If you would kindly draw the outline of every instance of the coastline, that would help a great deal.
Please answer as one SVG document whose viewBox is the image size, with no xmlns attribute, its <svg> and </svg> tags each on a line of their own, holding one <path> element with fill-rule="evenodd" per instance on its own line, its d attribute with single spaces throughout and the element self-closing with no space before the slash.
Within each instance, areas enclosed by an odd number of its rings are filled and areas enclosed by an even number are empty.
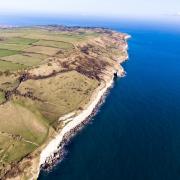
<svg viewBox="0 0 180 180">
<path fill-rule="evenodd" d="M 112 87 L 114 79 L 114 73 L 116 72 L 112 66 L 113 70 L 111 69 L 110 75 L 106 75 L 106 77 L 104 77 L 104 82 L 100 84 L 100 85 L 95 91 L 93 94 L 87 107 L 74 117 L 70 117 L 72 113 L 65 115 L 65 117 L 60 117 L 65 119 L 63 120 L 67 121 L 71 121 L 65 125 L 63 129 L 51 140 L 46 145 L 41 152 L 38 166 L 37 173 L 35 176 L 37 179 L 38 177 L 41 169 L 48 169 L 58 162 L 62 160 L 64 147 L 69 141 L 71 137 L 75 135 L 91 118 L 95 113 L 105 96 L 108 90 Z M 117 62 L 119 68 L 118 72 L 118 76 L 122 77 L 126 74 L 121 64 L 122 63 L 128 59 L 128 55 L 127 55 L 119 62 Z M 128 50 L 128 46 L 127 41 L 131 36 L 127 35 L 125 38 L 126 44 L 127 45 L 123 47 L 126 52 Z"/>
</svg>

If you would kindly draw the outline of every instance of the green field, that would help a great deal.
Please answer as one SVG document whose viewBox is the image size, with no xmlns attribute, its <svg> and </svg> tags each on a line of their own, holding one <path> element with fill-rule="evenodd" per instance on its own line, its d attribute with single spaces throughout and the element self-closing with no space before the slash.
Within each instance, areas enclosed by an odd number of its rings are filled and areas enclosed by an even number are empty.
<svg viewBox="0 0 180 180">
<path fill-rule="evenodd" d="M 36 146 L 38 146 L 43 142 L 47 135 L 48 131 L 48 127 L 46 123 L 38 116 L 29 110 L 19 104 L 15 103 L 11 103 L 9 102 L 2 106 L 0 106 L 0 115 L 1 113 L 0 120 L 0 132 L 5 132 L 10 135 L 15 135 L 19 137 L 20 139 L 26 142 L 30 142 L 32 144 L 36 144 Z"/>
<path fill-rule="evenodd" d="M 84 107 L 89 101 L 89 99 L 98 84 L 97 80 L 90 79 L 86 77 L 74 71 L 63 73 L 53 77 L 49 78 L 40 80 L 29 80 L 21 84 L 18 89 L 23 95 L 29 92 L 32 92 L 34 96 L 39 98 L 43 101 L 33 100 L 31 98 L 23 97 L 16 95 L 13 96 L 12 102 L 9 102 L 0 107 L 0 162 L 9 163 L 20 160 L 24 156 L 31 152 L 41 145 L 46 139 L 49 131 L 50 125 L 56 129 L 57 127 L 58 121 L 57 121 L 59 117 L 77 110 Z M 6 76 L 1 83 L 8 80 Z M 3 93 L 0 94 L 1 99 L 3 99 Z M 13 82 L 16 80 L 14 78 Z"/>
<path fill-rule="evenodd" d="M 38 41 L 36 39 L 32 39 L 20 37 L 13 37 L 11 38 L 5 39 L 4 42 L 8 44 L 12 44 L 25 45 L 29 45 Z"/>
<path fill-rule="evenodd" d="M 48 56 L 43 54 L 27 53 L 21 53 L 23 54 L 18 54 L 10 56 L 4 57 L 1 59 L 15 63 L 22 64 L 26 66 L 34 66 L 39 64 L 45 60 Z"/>
<path fill-rule="evenodd" d="M 16 44 L 12 44 L 0 43 L 0 49 L 5 49 L 12 50 L 21 51 L 29 47 L 30 47 L 30 45 Z"/>
<path fill-rule="evenodd" d="M 25 49 L 24 52 L 35 53 L 43 54 L 51 56 L 55 55 L 59 50 L 60 49 L 52 47 L 40 46 L 32 46 L 32 47 Z"/>
<path fill-rule="evenodd" d="M 31 33 L 29 33 L 23 37 L 27 38 L 34 39 L 40 40 L 39 39 L 43 40 L 60 41 L 66 42 L 68 43 L 72 43 L 81 42 L 87 40 L 89 38 L 91 38 L 99 36 L 99 34 L 97 33 L 90 33 L 86 32 L 84 33 L 68 32 L 53 31 L 49 31 L 43 30 L 45 31 L 34 31 L 36 32 L 31 31 Z"/>
<path fill-rule="evenodd" d="M 67 49 L 65 50 L 69 49 L 72 49 L 74 46 L 70 43 L 59 41 L 52 41 L 48 40 L 50 41 L 46 40 L 41 40 L 33 44 L 38 45 L 45 46 L 54 47 L 62 49 Z"/>
<path fill-rule="evenodd" d="M 17 64 L 6 61 L 0 60 L 0 72 L 11 71 L 15 71 L 25 69 L 27 66 L 21 64 Z"/>
<path fill-rule="evenodd" d="M 11 163 L 17 161 L 21 160 L 20 159 L 39 147 L 44 141 L 46 138 L 48 134 L 48 127 L 42 120 L 35 117 L 32 112 L 28 111 L 29 110 L 22 108 L 24 109 L 22 112 L 21 106 L 13 104 L 8 104 L 4 107 L 0 106 L 0 111 L 1 115 L 0 120 L 0 164 L 3 163 Z M 3 112 L 6 111 L 6 113 Z"/>
<path fill-rule="evenodd" d="M 29 153 L 33 151 L 33 150 L 37 148 L 37 146 L 31 143 L 25 141 L 19 140 L 17 140 L 6 134 L 1 134 L 0 139 L 0 148 L 1 146 L 0 153 L 0 162 L 5 163 L 10 163 L 14 161 L 19 161 L 21 159 L 22 155 L 25 156 Z M 17 153 L 14 153 L 15 152 Z"/>
<path fill-rule="evenodd" d="M 42 115 L 48 119 L 50 123 L 54 123 L 58 118 L 59 117 L 64 115 L 84 106 L 89 100 L 89 98 L 96 87 L 97 87 L 98 83 L 96 80 L 93 80 L 86 77 L 75 71 L 70 71 L 72 72 L 63 73 L 57 76 L 50 78 L 42 80 L 31 80 L 27 81 L 21 85 L 18 89 L 19 91 L 23 93 L 31 92 L 35 95 L 34 96 L 38 97 L 43 100 L 43 103 L 39 102 L 35 102 L 35 106 L 38 108 Z"/>
<path fill-rule="evenodd" d="M 5 94 L 4 93 L 0 91 L 0 104 L 2 104 L 5 100 Z"/>
<path fill-rule="evenodd" d="M 0 89 L 4 90 L 5 91 L 10 91 L 16 87 L 17 87 L 18 83 L 18 77 L 17 77 L 14 75 L 9 75 L 7 76 L 4 72 L 4 74 L 0 76 Z"/>
<path fill-rule="evenodd" d="M 0 49 L 0 57 L 10 56 L 11 55 L 17 54 L 20 52 L 18 51 L 5 49 Z"/>
</svg>

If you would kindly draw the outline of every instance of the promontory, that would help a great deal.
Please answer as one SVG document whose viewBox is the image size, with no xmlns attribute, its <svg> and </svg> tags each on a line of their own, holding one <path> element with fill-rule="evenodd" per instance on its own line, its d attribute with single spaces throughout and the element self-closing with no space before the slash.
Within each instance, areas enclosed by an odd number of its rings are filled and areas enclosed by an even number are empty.
<svg viewBox="0 0 180 180">
<path fill-rule="evenodd" d="M 104 28 L 76 27 L 69 27 L 54 25 L 48 26 L 20 27 L 1 27 L 0 30 L 0 179 L 37 179 L 41 167 L 45 167 L 48 164 L 54 163 L 55 159 L 63 158 L 59 154 L 64 144 L 68 141 L 68 137 L 75 133 L 78 128 L 89 118 L 107 90 L 112 84 L 115 77 L 124 75 L 124 70 L 120 64 L 127 59 L 127 41 L 128 35 Z"/>
</svg>

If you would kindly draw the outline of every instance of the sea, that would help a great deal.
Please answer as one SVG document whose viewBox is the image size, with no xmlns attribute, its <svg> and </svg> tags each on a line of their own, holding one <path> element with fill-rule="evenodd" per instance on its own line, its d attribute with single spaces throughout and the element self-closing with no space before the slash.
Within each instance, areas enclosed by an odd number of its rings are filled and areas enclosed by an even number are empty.
<svg viewBox="0 0 180 180">
<path fill-rule="evenodd" d="M 129 59 L 123 65 L 126 72 L 126 76 L 115 80 L 113 86 L 108 92 L 104 103 L 88 125 L 81 130 L 69 143 L 65 148 L 66 152 L 64 159 L 60 162 L 49 172 L 41 171 L 38 180 L 137 180 L 180 180 L 180 19 L 175 21 L 134 20 L 128 20 L 124 19 L 120 20 L 83 19 L 39 18 L 10 18 L 4 19 L 0 17 L 0 24 L 26 25 L 49 24 L 57 24 L 86 26 L 107 27 L 117 31 L 127 33 L 133 36 L 128 40 L 129 48 Z"/>
</svg>

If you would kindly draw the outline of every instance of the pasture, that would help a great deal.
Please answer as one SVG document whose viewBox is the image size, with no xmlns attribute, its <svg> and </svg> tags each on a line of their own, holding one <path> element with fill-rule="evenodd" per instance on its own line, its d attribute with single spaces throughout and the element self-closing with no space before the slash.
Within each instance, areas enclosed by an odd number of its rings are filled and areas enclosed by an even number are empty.
<svg viewBox="0 0 180 180">
<path fill-rule="evenodd" d="M 39 64 L 45 60 L 48 56 L 43 54 L 27 53 L 21 53 L 23 54 L 18 54 L 10 56 L 8 56 L 1 58 L 1 59 L 14 63 L 21 64 L 27 66 L 34 66 Z"/>
<path fill-rule="evenodd" d="M 8 56 L 16 54 L 20 53 L 18 51 L 5 49 L 0 49 L 0 57 Z"/>
<path fill-rule="evenodd" d="M 50 124 L 54 123 L 59 117 L 83 107 L 85 104 L 89 102 L 89 98 L 90 98 L 95 88 L 97 87 L 98 83 L 97 81 L 86 77 L 79 73 L 75 71 L 70 71 L 72 72 L 63 73 L 58 75 L 54 77 L 41 80 L 30 80 L 23 83 L 18 89 L 21 93 L 25 93 L 29 92 L 33 93 L 35 97 L 39 97 L 43 102 L 43 103 L 39 102 L 35 102 L 35 106 L 38 108 L 42 115 L 48 119 Z"/>
<path fill-rule="evenodd" d="M 36 39 L 32 39 L 20 37 L 10 37 L 12 38 L 8 38 L 1 42 L 4 42 L 8 44 L 14 44 L 25 45 L 29 45 L 36 42 L 37 40 Z"/>
<path fill-rule="evenodd" d="M 16 44 L 9 44 L 0 42 L 0 49 L 5 49 L 8 50 L 6 49 L 11 50 L 21 51 L 29 47 L 31 47 L 31 45 Z"/>
<path fill-rule="evenodd" d="M 61 41 L 57 41 L 45 40 L 41 40 L 35 43 L 32 44 L 37 45 L 44 46 L 53 47 L 54 47 L 67 50 L 68 49 L 72 49 L 74 46 L 70 43 L 65 42 Z"/>
<path fill-rule="evenodd" d="M 2 104 L 5 100 L 5 96 L 4 92 L 0 91 L 0 104 Z"/>
<path fill-rule="evenodd" d="M 6 61 L 2 60 L 0 60 L 0 72 L 11 71 L 15 71 L 22 70 L 27 68 L 27 66 L 20 64 L 18 64 Z"/>
<path fill-rule="evenodd" d="M 51 56 L 55 55 L 59 50 L 60 49 L 52 47 L 40 46 L 32 46 L 32 47 L 25 49 L 24 52 L 32 53 L 36 53 L 43 54 Z"/>
</svg>

